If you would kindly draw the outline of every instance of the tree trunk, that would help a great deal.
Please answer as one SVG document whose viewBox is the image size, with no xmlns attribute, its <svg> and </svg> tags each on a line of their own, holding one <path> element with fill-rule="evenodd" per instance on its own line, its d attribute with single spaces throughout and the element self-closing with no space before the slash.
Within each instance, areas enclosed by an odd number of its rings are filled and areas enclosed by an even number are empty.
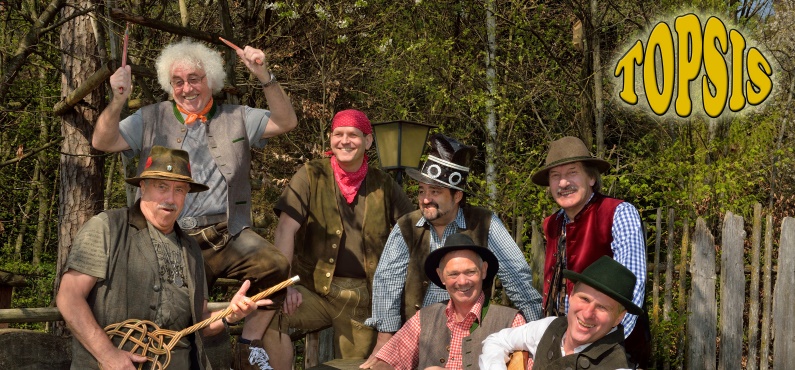
<svg viewBox="0 0 795 370">
<path fill-rule="evenodd" d="M 496 93 L 496 79 L 495 64 L 494 60 L 496 52 L 496 23 L 494 15 L 494 0 L 486 0 L 486 24 L 488 39 L 488 45 L 486 56 L 486 82 L 489 94 L 486 104 L 487 108 L 487 117 L 486 130 L 487 136 L 485 145 L 486 147 L 486 154 L 485 158 L 486 166 L 486 180 L 488 195 L 493 205 L 497 199 L 496 176 L 495 162 L 497 154 L 497 140 L 496 115 L 494 97 Z"/>
<path fill-rule="evenodd" d="M 101 210 L 103 195 L 102 181 L 104 158 L 92 155 L 101 154 L 91 149 L 90 138 L 94 123 L 105 104 L 106 88 L 102 85 L 83 99 L 82 103 L 75 106 L 73 110 L 62 116 L 61 134 L 64 139 L 62 143 L 60 161 L 60 174 L 59 243 L 57 273 L 54 287 L 57 292 L 62 272 L 75 235 L 86 220 Z M 74 18 L 61 27 L 62 68 L 62 89 L 61 96 L 64 97 L 85 81 L 87 77 L 99 68 L 101 63 L 96 57 L 97 44 L 89 15 L 85 15 Z M 74 7 L 65 7 L 62 12 L 63 19 L 75 12 L 93 5 L 90 0 L 75 1 Z M 64 326 L 55 327 L 56 334 L 62 334 Z"/>
<path fill-rule="evenodd" d="M 597 0 L 590 0 L 591 13 L 592 35 L 591 39 L 592 41 L 593 80 L 594 80 L 593 89 L 594 122 L 595 126 L 596 136 L 597 158 L 604 158 L 605 147 L 604 138 L 604 113 L 602 71 L 600 51 L 600 36 L 601 22 L 599 18 Z"/>
</svg>

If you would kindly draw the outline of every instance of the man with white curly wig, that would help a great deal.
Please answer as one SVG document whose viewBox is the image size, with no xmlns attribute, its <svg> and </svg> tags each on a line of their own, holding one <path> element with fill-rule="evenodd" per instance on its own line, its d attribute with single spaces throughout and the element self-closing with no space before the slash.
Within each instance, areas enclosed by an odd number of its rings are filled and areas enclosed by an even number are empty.
<svg viewBox="0 0 795 370">
<path fill-rule="evenodd" d="M 270 70 L 263 51 L 249 46 L 237 51 L 237 55 L 260 83 L 270 110 L 214 102 L 213 94 L 221 91 L 226 75 L 220 54 L 201 43 L 189 39 L 167 45 L 156 60 L 158 82 L 173 99 L 144 107 L 120 121 L 121 112 L 131 92 L 131 66 L 121 67 L 109 78 L 114 97 L 98 119 L 92 139 L 93 148 L 108 152 L 122 152 L 127 157 L 147 158 L 153 145 L 158 145 L 186 150 L 192 160 L 196 181 L 209 185 L 209 191 L 189 195 L 178 221 L 179 227 L 197 240 L 202 248 L 208 285 L 212 286 L 219 277 L 252 281 L 251 294 L 256 293 L 284 280 L 289 274 L 289 262 L 279 250 L 252 230 L 250 172 L 252 147 L 263 148 L 268 138 L 290 131 L 297 125 L 297 118 L 289 99 Z M 284 298 L 283 293 L 272 298 L 274 305 L 249 315 L 235 349 L 234 369 L 260 369 L 256 364 L 265 356 L 260 339 Z M 139 161 L 138 172 L 146 166 L 145 161 Z"/>
</svg>

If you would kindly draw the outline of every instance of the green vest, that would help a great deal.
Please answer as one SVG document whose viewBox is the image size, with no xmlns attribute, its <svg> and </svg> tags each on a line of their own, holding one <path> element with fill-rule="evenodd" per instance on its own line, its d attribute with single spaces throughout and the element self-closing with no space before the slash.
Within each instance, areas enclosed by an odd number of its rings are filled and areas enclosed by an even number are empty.
<svg viewBox="0 0 795 370">
<path fill-rule="evenodd" d="M 302 284 L 323 297 L 330 292 L 330 284 L 334 275 L 341 237 L 343 232 L 343 226 L 338 206 L 339 190 L 328 158 L 308 162 L 305 166 L 308 174 L 310 199 L 306 200 L 308 205 L 308 214 L 295 237 L 295 250 L 292 270 L 300 276 Z M 369 167 L 363 184 L 365 203 L 361 247 L 364 252 L 364 267 L 370 288 L 372 288 L 373 276 L 391 228 L 389 221 L 392 209 L 391 194 L 396 184 L 389 175 L 378 169 Z"/>
<path fill-rule="evenodd" d="M 424 369 L 431 366 L 439 366 L 444 367 L 449 358 L 450 344 L 452 334 L 447 326 L 447 317 L 445 313 L 447 302 L 432 305 L 421 309 L 420 324 L 421 325 L 418 369 Z M 462 357 L 462 369 L 470 369 L 474 370 L 478 368 L 478 359 L 481 353 L 483 340 L 489 335 L 502 329 L 511 327 L 518 310 L 491 303 L 485 315 L 481 311 L 480 325 L 468 336 L 463 338 L 461 351 Z"/>
<path fill-rule="evenodd" d="M 623 326 L 619 324 L 616 330 L 590 345 L 581 352 L 562 356 L 561 349 L 561 341 L 567 329 L 567 321 L 566 316 L 561 316 L 552 321 L 540 340 L 534 357 L 533 370 L 581 369 L 596 370 L 609 370 L 621 368 L 633 368 L 628 361 L 624 346 L 624 333 Z"/>
<path fill-rule="evenodd" d="M 223 104 L 216 107 L 217 113 L 206 124 L 208 148 L 217 166 L 227 183 L 227 205 L 228 229 L 231 235 L 238 235 L 244 228 L 251 227 L 251 184 L 250 180 L 251 150 L 245 125 L 245 106 Z M 187 132 L 185 125 L 179 122 L 174 113 L 174 107 L 171 101 L 141 107 L 143 122 L 143 133 L 142 148 L 139 158 L 137 173 L 141 173 L 152 146 L 159 145 L 169 148 L 182 148 Z M 201 163 L 191 162 L 192 166 L 201 166 Z"/>
<path fill-rule="evenodd" d="M 406 281 L 403 294 L 402 321 L 404 322 L 415 314 L 422 306 L 430 281 L 425 274 L 424 266 L 425 260 L 430 251 L 430 226 L 427 222 L 422 228 L 416 226 L 422 216 L 422 210 L 416 210 L 401 217 L 397 222 L 409 251 L 409 262 L 407 269 Z M 467 229 L 457 231 L 471 237 L 474 242 L 483 247 L 488 247 L 488 237 L 492 215 L 492 211 L 484 208 L 469 206 L 462 207 Z M 484 292 L 489 295 L 491 287 L 484 286 Z"/>
<path fill-rule="evenodd" d="M 141 212 L 139 199 L 133 207 L 105 211 L 108 217 L 110 241 L 106 279 L 96 284 L 86 299 L 99 326 L 103 328 L 108 325 L 131 319 L 154 321 L 156 312 L 160 302 L 160 279 L 158 261 L 145 218 Z M 185 254 L 189 273 L 186 277 L 192 303 L 192 322 L 196 323 L 202 320 L 203 306 L 206 289 L 203 262 L 200 250 L 194 239 L 186 235 L 175 224 L 175 231 Z M 77 339 L 72 339 L 72 369 L 98 369 L 98 362 L 82 345 Z M 201 343 L 201 336 L 193 334 L 189 338 L 191 343 L 192 369 L 210 368 Z M 180 330 L 184 328 L 171 328 L 171 330 Z"/>
</svg>

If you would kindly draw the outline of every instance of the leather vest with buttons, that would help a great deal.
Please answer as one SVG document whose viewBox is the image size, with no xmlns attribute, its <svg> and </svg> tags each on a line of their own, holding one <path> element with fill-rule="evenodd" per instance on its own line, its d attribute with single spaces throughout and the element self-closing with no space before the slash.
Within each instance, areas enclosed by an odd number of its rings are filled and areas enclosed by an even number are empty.
<svg viewBox="0 0 795 370">
<path fill-rule="evenodd" d="M 157 308 L 160 304 L 160 278 L 157 257 L 145 219 L 141 212 L 139 199 L 132 207 L 105 211 L 108 217 L 110 235 L 106 279 L 97 282 L 89 294 L 87 301 L 99 326 L 103 328 L 108 325 L 131 319 L 149 320 L 154 322 Z M 186 235 L 175 224 L 175 229 L 186 259 L 188 270 L 187 283 L 192 303 L 192 323 L 200 322 L 203 311 L 203 304 L 206 291 L 202 256 L 199 248 L 194 239 Z M 77 339 L 72 339 L 72 369 L 98 369 L 97 361 L 80 343 Z M 192 369 L 210 368 L 204 354 L 200 335 L 190 335 L 192 348 Z M 167 328 L 171 330 L 180 330 L 185 328 Z"/>
<path fill-rule="evenodd" d="M 421 309 L 420 318 L 420 333 L 418 369 L 424 369 L 431 366 L 437 366 L 444 367 L 449 359 L 450 345 L 452 333 L 447 326 L 447 317 L 445 313 L 447 302 L 432 305 Z M 511 326 L 518 310 L 491 303 L 485 317 L 481 318 L 480 325 L 468 336 L 462 339 L 462 369 L 477 369 L 482 347 L 482 342 L 487 336 L 500 330 Z"/>
<path fill-rule="evenodd" d="M 301 284 L 323 297 L 330 292 L 330 286 L 336 266 L 340 241 L 344 230 L 338 206 L 339 190 L 328 158 L 307 162 L 306 167 L 309 183 L 308 215 L 296 234 L 293 271 L 301 277 Z M 364 252 L 364 267 L 369 287 L 372 288 L 373 275 L 391 229 L 390 220 L 392 209 L 391 196 L 394 181 L 385 172 L 369 166 L 363 185 L 365 192 L 365 211 L 362 234 L 363 238 L 361 245 Z"/>
<path fill-rule="evenodd" d="M 245 125 L 245 106 L 222 104 L 216 106 L 216 113 L 204 124 L 207 131 L 208 149 L 215 160 L 215 164 L 227 183 L 227 205 L 228 229 L 231 235 L 236 235 L 245 228 L 251 227 L 251 186 L 250 179 L 251 149 Z M 159 145 L 169 148 L 182 148 L 187 132 L 185 125 L 179 122 L 174 113 L 174 102 L 167 101 L 146 106 L 141 109 L 143 121 L 143 135 L 142 148 L 139 158 L 147 158 L 152 146 Z M 137 173 L 141 173 L 146 161 L 139 160 Z M 190 163 L 195 166 L 200 166 L 200 163 Z"/>
<path fill-rule="evenodd" d="M 573 370 L 578 369 L 601 370 L 610 370 L 622 368 L 633 368 L 628 361 L 624 346 L 623 327 L 620 323 L 614 331 L 590 345 L 581 352 L 562 356 L 561 349 L 561 341 L 567 329 L 567 320 L 565 316 L 561 316 L 552 321 L 539 342 L 534 358 L 533 370 Z"/>
<path fill-rule="evenodd" d="M 583 210 L 575 216 L 574 220 L 566 225 L 566 268 L 579 274 L 587 267 L 604 255 L 613 257 L 613 252 L 611 247 L 613 219 L 617 207 L 624 200 L 609 197 L 596 193 Z M 544 269 L 544 278 L 543 303 L 545 308 L 550 286 L 554 273 L 558 250 L 558 241 L 561 235 L 564 218 L 562 211 L 555 213 L 544 220 L 543 225 L 544 234 L 546 238 L 546 253 Z M 573 282 L 567 281 L 566 286 L 566 294 L 572 293 Z"/>
<path fill-rule="evenodd" d="M 422 306 L 430 281 L 425 274 L 424 266 L 425 260 L 430 251 L 430 224 L 428 223 L 421 227 L 416 226 L 422 216 L 421 210 L 416 210 L 401 217 L 397 222 L 409 251 L 409 261 L 403 295 L 403 306 L 401 310 L 402 322 L 413 316 Z M 467 229 L 457 231 L 471 237 L 474 242 L 483 247 L 488 247 L 488 237 L 492 215 L 492 211 L 480 207 L 466 206 L 462 208 Z M 491 287 L 483 287 L 485 291 Z"/>
</svg>

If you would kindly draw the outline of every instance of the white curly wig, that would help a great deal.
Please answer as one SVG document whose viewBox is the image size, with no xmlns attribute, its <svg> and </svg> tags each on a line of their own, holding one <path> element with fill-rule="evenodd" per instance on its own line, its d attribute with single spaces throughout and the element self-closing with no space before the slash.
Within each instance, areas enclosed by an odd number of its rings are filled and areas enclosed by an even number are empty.
<svg viewBox="0 0 795 370">
<path fill-rule="evenodd" d="M 224 81 L 226 76 L 223 65 L 223 60 L 219 53 L 201 43 L 188 39 L 170 44 L 163 49 L 156 61 L 156 69 L 159 83 L 164 90 L 173 96 L 173 87 L 170 85 L 172 68 L 177 65 L 202 69 L 206 73 L 207 83 L 213 94 L 220 92 L 224 85 Z"/>
</svg>

